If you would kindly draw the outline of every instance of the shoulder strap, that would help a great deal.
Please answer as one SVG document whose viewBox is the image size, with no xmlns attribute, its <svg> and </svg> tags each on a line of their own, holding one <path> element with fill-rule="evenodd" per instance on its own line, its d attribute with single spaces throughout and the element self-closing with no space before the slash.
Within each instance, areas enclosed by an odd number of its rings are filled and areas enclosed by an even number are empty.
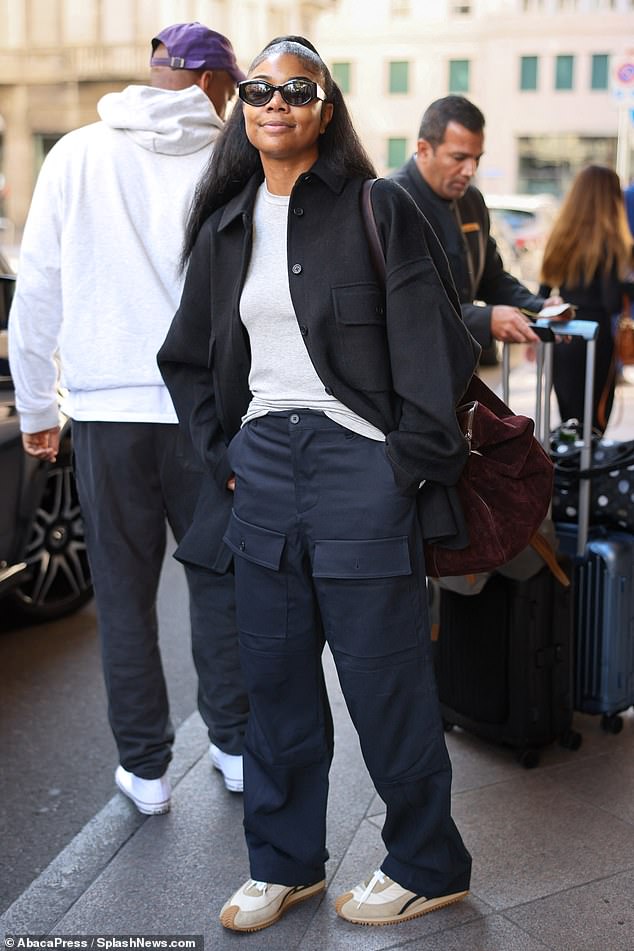
<svg viewBox="0 0 634 951">
<path fill-rule="evenodd" d="M 454 200 L 450 205 L 459 233 L 463 249 L 465 253 L 465 257 L 470 285 L 470 295 L 473 300 L 475 297 L 478 284 L 471 247 L 468 239 L 463 229 L 463 223 L 458 201 Z"/>
<path fill-rule="evenodd" d="M 571 583 L 569 578 L 558 563 L 555 550 L 547 538 L 538 531 L 534 534 L 529 543 L 530 547 L 540 556 L 556 579 L 565 587 L 569 587 Z"/>
<path fill-rule="evenodd" d="M 385 286 L 386 272 L 385 257 L 372 207 L 371 197 L 372 187 L 377 179 L 367 179 L 362 183 L 361 198 L 361 208 L 372 264 L 383 286 Z"/>
</svg>

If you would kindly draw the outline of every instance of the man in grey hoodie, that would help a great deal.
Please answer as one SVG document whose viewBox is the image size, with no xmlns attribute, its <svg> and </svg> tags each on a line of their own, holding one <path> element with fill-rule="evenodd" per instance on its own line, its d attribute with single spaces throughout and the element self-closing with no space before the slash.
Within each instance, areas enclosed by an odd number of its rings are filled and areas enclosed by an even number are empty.
<svg viewBox="0 0 634 951">
<path fill-rule="evenodd" d="M 41 460 L 55 461 L 59 446 L 57 383 L 67 390 L 64 411 L 72 418 L 76 473 L 94 585 L 110 721 L 119 752 L 115 783 L 143 814 L 168 812 L 171 792 L 167 771 L 174 737 L 158 642 L 156 595 L 165 549 L 167 520 L 178 543 L 191 524 L 203 474 L 187 437 L 179 429 L 173 406 L 156 365 L 156 355 L 179 303 L 183 277 L 178 267 L 185 222 L 198 177 L 208 161 L 236 85 L 243 77 L 228 39 L 197 22 L 168 26 L 152 40 L 150 85 L 135 85 L 103 97 L 97 106 L 101 121 L 66 134 L 49 153 L 37 182 L 21 248 L 19 275 L 10 320 L 10 357 L 25 451 Z M 199 683 L 198 706 L 209 731 L 211 760 L 231 791 L 242 791 L 242 743 L 248 707 L 240 673 L 233 595 L 233 580 L 228 557 L 214 564 L 185 566 L 189 589 L 192 647 Z"/>
</svg>

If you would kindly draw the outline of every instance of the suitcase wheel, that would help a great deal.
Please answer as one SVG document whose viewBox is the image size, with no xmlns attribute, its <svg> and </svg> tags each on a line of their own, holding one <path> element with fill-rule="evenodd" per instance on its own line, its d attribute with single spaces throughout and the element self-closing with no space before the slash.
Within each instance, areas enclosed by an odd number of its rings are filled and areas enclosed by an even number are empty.
<svg viewBox="0 0 634 951">
<path fill-rule="evenodd" d="M 539 764 L 540 760 L 540 751 L 536 749 L 526 749 L 518 751 L 517 756 L 518 762 L 526 769 L 536 768 Z"/>
<path fill-rule="evenodd" d="M 445 732 L 451 732 L 453 729 L 455 724 L 443 718 L 443 728 Z"/>
<path fill-rule="evenodd" d="M 615 735 L 621 732 L 623 725 L 623 720 L 619 714 L 604 714 L 601 719 L 601 727 L 603 731 L 614 734 Z"/>
<path fill-rule="evenodd" d="M 572 730 L 568 730 L 560 736 L 559 743 L 563 748 L 575 751 L 579 749 L 582 743 L 582 736 L 579 732 Z"/>
</svg>

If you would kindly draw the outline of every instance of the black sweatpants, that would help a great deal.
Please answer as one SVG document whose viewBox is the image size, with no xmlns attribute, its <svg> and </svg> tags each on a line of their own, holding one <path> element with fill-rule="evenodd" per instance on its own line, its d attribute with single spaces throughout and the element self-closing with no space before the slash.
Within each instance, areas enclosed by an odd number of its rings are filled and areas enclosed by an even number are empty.
<svg viewBox="0 0 634 951">
<path fill-rule="evenodd" d="M 73 434 L 76 475 L 94 584 L 110 722 L 123 767 L 146 779 L 161 777 L 170 761 L 173 730 L 170 722 L 167 692 L 158 643 L 156 597 L 166 543 L 166 520 L 178 542 L 190 524 L 203 475 L 175 425 L 146 423 L 73 422 Z M 185 568 L 190 598 L 191 647 L 199 681 L 198 704 L 212 741 L 228 754 L 241 754 L 248 707 L 240 669 L 234 602 L 234 574 L 219 574 L 194 566 Z"/>
</svg>

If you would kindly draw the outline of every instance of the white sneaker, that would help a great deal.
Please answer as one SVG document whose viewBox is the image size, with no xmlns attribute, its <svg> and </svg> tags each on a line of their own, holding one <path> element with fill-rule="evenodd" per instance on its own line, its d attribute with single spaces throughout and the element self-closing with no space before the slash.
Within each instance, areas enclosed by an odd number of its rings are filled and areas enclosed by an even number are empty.
<svg viewBox="0 0 634 951">
<path fill-rule="evenodd" d="M 234 931 L 251 932 L 257 931 L 273 924 L 279 920 L 288 908 L 297 903 L 305 900 L 325 889 L 325 880 L 309 886 L 286 886 L 256 881 L 250 879 L 242 885 L 225 904 L 222 908 L 219 917 L 221 923 L 224 927 Z"/>
<path fill-rule="evenodd" d="M 242 756 L 227 754 L 211 743 L 209 753 L 213 767 L 221 772 L 223 776 L 225 787 L 232 792 L 243 792 L 243 761 Z"/>
<path fill-rule="evenodd" d="M 161 778 L 148 780 L 141 778 L 123 768 L 120 764 L 115 771 L 115 781 L 120 791 L 132 801 L 140 813 L 147 815 L 155 815 L 167 813 L 170 809 L 171 785 L 166 773 Z"/>
</svg>

